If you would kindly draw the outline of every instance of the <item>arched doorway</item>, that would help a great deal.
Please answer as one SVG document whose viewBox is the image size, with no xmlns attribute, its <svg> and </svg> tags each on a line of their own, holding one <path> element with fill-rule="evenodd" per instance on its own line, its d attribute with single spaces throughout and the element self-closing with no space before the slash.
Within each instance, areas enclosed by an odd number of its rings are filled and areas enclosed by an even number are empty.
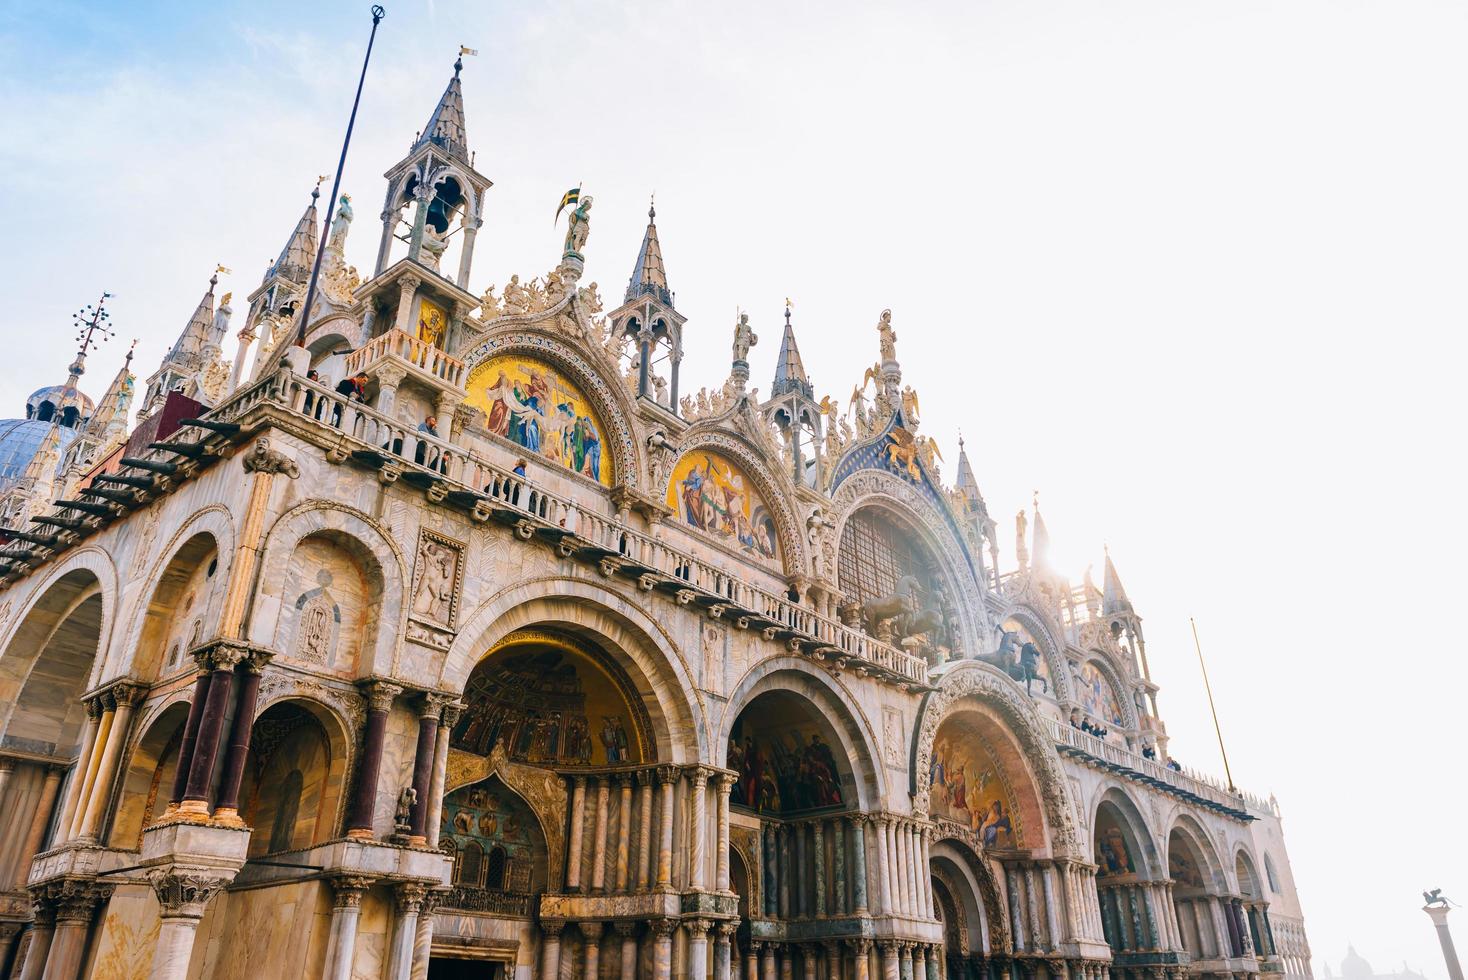
<svg viewBox="0 0 1468 980">
<path fill-rule="evenodd" d="M 311 702 L 288 700 L 269 706 L 254 721 L 244 775 L 241 814 L 253 829 L 248 854 L 250 859 L 311 847 L 335 836 L 345 765 L 345 750 L 336 721 Z"/>
<path fill-rule="evenodd" d="M 988 980 L 992 977 L 1007 976 L 1012 950 L 994 864 L 973 849 L 969 840 L 949 837 L 935 842 L 931 849 L 929 872 L 931 876 L 935 917 L 942 925 L 942 960 L 948 980 Z"/>
<path fill-rule="evenodd" d="M 1183 944 L 1195 963 L 1208 964 L 1242 955 L 1242 939 L 1231 924 L 1218 882 L 1217 863 L 1205 834 L 1188 823 L 1179 823 L 1169 832 L 1167 860 L 1168 874 L 1173 883 L 1172 893 L 1175 912 Z"/>
<path fill-rule="evenodd" d="M 1178 962 L 1165 889 L 1157 879 L 1157 861 L 1144 822 L 1134 802 L 1119 789 L 1113 788 L 1102 797 L 1093 820 L 1092 848 L 1096 871 L 1096 891 L 1103 934 L 1112 951 L 1113 975 L 1142 978 L 1150 968 L 1172 966 Z"/>
<path fill-rule="evenodd" d="M 112 847 L 129 850 L 140 850 L 143 830 L 161 815 L 169 801 L 169 790 L 175 778 L 182 735 L 189 710 L 188 701 L 179 701 L 170 705 L 151 721 L 139 740 L 127 765 L 109 839 Z"/>
</svg>

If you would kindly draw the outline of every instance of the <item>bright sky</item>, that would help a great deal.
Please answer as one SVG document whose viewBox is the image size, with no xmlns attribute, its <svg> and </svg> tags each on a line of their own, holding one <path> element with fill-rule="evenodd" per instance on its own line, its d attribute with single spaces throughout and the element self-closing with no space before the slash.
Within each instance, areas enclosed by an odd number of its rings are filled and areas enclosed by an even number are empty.
<svg viewBox="0 0 1468 980">
<path fill-rule="evenodd" d="M 723 381 L 736 306 L 752 312 L 754 383 L 768 391 L 784 296 L 792 297 L 801 349 L 820 392 L 844 397 L 876 357 L 876 317 L 891 306 L 903 369 L 953 470 L 961 427 L 983 491 L 1011 542 L 1013 514 L 1039 489 L 1058 565 L 1078 577 L 1107 542 L 1145 625 L 1175 755 L 1192 766 L 1221 771 L 1187 623 L 1197 617 L 1237 782 L 1279 797 L 1317 963 L 1339 964 L 1348 940 L 1381 971 L 1407 963 L 1437 980 L 1446 976 L 1419 892 L 1437 886 L 1468 903 L 1468 850 L 1463 844 L 1465 641 L 1447 615 L 1462 605 L 1468 526 L 1462 448 L 1468 148 L 1461 111 L 1468 80 L 1468 6 L 1446 0 L 1162 0 L 897 4 L 387 2 L 344 184 L 357 206 L 348 258 L 366 271 L 374 256 L 381 177 L 426 121 L 461 42 L 480 50 L 463 71 L 469 136 L 480 169 L 495 180 L 476 254 L 474 290 L 552 268 L 561 240 L 550 219 L 561 191 L 581 180 L 596 199 L 586 274 L 615 302 L 631 268 L 652 190 L 670 279 L 688 323 L 684 389 Z M 73 347 L 70 313 L 110 289 L 119 338 L 92 360 L 86 386 L 98 395 L 134 335 L 144 377 L 184 325 L 217 261 L 236 270 L 222 285 L 242 299 L 283 244 L 317 175 L 333 170 L 368 27 L 367 3 L 95 4 L 12 0 L 0 7 L 0 189 L 10 209 L 0 250 L 8 344 L 0 405 L 18 413 L 27 390 L 62 380 Z"/>
</svg>

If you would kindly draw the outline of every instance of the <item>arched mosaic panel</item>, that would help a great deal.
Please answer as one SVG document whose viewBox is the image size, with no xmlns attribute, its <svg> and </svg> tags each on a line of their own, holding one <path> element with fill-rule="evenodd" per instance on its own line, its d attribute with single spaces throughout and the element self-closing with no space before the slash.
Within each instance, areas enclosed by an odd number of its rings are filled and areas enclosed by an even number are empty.
<svg viewBox="0 0 1468 980">
<path fill-rule="evenodd" d="M 942 722 L 934 739 L 927 776 L 931 815 L 954 821 L 975 832 L 985 848 L 1009 848 L 1021 846 L 1022 831 L 1007 775 L 976 727 L 961 718 L 949 717 Z"/>
<path fill-rule="evenodd" d="M 1087 661 L 1079 669 L 1077 698 L 1083 707 L 1091 716 L 1104 721 L 1107 725 L 1126 726 L 1126 716 L 1113 686 L 1101 668 L 1093 661 Z"/>
<path fill-rule="evenodd" d="M 779 537 L 774 516 L 752 478 L 739 466 L 722 454 L 704 449 L 686 452 L 676 464 L 666 491 L 666 502 L 682 522 L 712 536 L 747 556 L 772 561 L 780 560 Z"/>
<path fill-rule="evenodd" d="M 466 403 L 483 411 L 489 432 L 606 486 L 614 485 L 614 466 L 610 455 L 603 451 L 606 441 L 604 425 L 585 393 L 575 382 L 547 362 L 517 354 L 505 354 L 482 361 L 469 374 Z"/>
</svg>

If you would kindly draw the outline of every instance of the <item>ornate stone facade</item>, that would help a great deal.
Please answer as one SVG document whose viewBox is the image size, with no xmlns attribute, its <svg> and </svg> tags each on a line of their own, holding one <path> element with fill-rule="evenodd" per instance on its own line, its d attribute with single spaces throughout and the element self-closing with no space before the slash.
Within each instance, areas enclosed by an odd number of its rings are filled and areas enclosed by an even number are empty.
<svg viewBox="0 0 1468 980">
<path fill-rule="evenodd" d="M 678 397 L 683 337 L 652 215 L 623 305 L 605 316 L 594 284 L 582 286 L 590 205 L 551 272 L 476 294 L 467 287 L 488 181 L 472 168 L 457 69 L 422 136 L 390 174 L 379 262 L 363 282 L 341 257 L 352 214 L 344 197 L 330 231 L 328 284 L 314 310 L 298 306 L 317 240 L 315 199 L 251 300 L 231 387 L 153 392 L 145 437 L 75 473 L 57 507 L 25 497 L 0 567 L 0 935 L 13 976 L 430 978 L 470 962 L 500 966 L 503 976 L 958 978 L 1236 977 L 1284 972 L 1272 924 L 1287 924 L 1293 964 L 1304 935 L 1276 807 L 1171 764 L 1138 617 L 1108 558 L 1104 588 L 1070 584 L 1047 567 L 1038 511 L 1018 571 L 1000 572 L 995 531 L 965 453 L 946 487 L 896 355 L 895 313 L 881 312 L 870 368 L 846 416 L 805 377 L 789 312 L 770 400 L 748 386 L 749 319 L 739 321 L 729 379 L 696 396 Z M 185 335 L 223 336 L 211 289 Z M 288 344 L 303 318 L 305 347 Z"/>
</svg>

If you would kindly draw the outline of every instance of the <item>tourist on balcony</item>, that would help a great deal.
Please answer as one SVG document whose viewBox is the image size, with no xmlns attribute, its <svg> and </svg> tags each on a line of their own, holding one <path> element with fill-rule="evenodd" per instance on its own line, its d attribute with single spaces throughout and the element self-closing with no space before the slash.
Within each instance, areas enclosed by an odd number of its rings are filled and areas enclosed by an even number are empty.
<svg viewBox="0 0 1468 980">
<path fill-rule="evenodd" d="M 370 377 L 364 372 L 360 372 L 355 375 L 344 378 L 337 385 L 335 390 L 337 394 L 343 396 L 347 401 L 361 403 L 365 402 L 365 389 Z M 340 426 L 342 413 L 340 403 L 334 409 L 332 422 L 333 426 Z"/>
<path fill-rule="evenodd" d="M 433 468 L 443 469 L 443 462 L 440 450 L 436 447 L 430 447 L 427 443 L 420 440 L 415 453 L 415 461 L 421 465 L 426 465 Z M 437 438 L 439 434 L 437 430 L 437 419 L 435 415 L 429 414 L 417 427 L 418 432 Z"/>
</svg>

